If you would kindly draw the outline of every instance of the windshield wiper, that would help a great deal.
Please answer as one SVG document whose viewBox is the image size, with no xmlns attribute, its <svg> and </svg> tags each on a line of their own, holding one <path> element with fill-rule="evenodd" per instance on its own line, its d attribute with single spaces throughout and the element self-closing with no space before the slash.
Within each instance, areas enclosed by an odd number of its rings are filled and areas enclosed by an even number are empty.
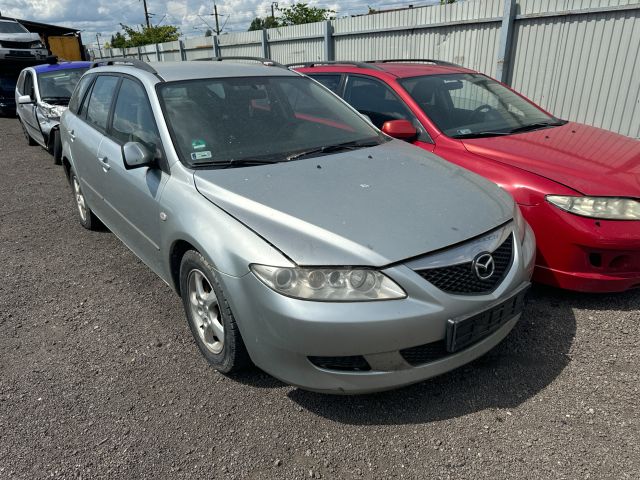
<svg viewBox="0 0 640 480">
<path fill-rule="evenodd" d="M 353 150 L 361 148 L 365 148 L 380 145 L 378 141 L 363 142 L 355 141 L 354 141 L 331 145 L 327 145 L 296 153 L 291 155 L 286 158 L 287 161 L 290 161 L 313 155 L 320 154 L 342 151 L 343 150 Z"/>
<path fill-rule="evenodd" d="M 516 133 L 520 133 L 545 128 L 564 125 L 567 122 L 559 121 L 553 122 L 537 122 L 530 124 L 520 126 L 510 130 L 508 133 L 512 134 Z"/>
<path fill-rule="evenodd" d="M 458 139 L 473 138 L 477 138 L 497 136 L 502 136 L 511 134 L 513 132 L 497 131 L 479 131 L 481 132 L 476 132 L 454 135 L 452 135 L 451 138 Z"/>
<path fill-rule="evenodd" d="M 218 161 L 198 163 L 192 163 L 192 166 L 196 168 L 199 167 L 217 167 L 222 169 L 243 166 L 253 166 L 270 164 L 279 163 L 279 160 L 249 158 L 243 159 L 235 159 L 224 161 Z"/>
</svg>

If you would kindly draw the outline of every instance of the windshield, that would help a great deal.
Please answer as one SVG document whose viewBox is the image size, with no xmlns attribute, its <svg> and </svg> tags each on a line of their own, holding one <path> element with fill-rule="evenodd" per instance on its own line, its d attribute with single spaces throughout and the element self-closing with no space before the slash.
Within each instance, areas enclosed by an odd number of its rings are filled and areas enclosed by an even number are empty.
<svg viewBox="0 0 640 480">
<path fill-rule="evenodd" d="M 38 84 L 41 101 L 49 103 L 67 105 L 75 87 L 82 75 L 86 72 L 87 68 L 78 68 L 76 69 L 65 69 L 41 73 L 38 74 Z"/>
<path fill-rule="evenodd" d="M 337 151 L 340 147 L 347 149 L 375 145 L 387 141 L 385 137 L 359 115 L 331 93 L 307 77 L 265 77 L 213 78 L 163 83 L 158 86 L 159 96 L 174 143 L 182 162 L 192 167 L 244 161 L 283 161 Z"/>
<path fill-rule="evenodd" d="M 477 74 L 446 74 L 415 77 L 399 80 L 402 85 L 428 116 L 445 135 L 455 138 L 467 138 L 502 135 L 558 125 L 565 123 L 549 115 L 499 83 L 483 75 Z"/>
<path fill-rule="evenodd" d="M 0 21 L 0 33 L 7 33 L 11 34 L 16 33 L 28 33 L 28 31 L 20 24 L 16 22 L 12 22 Z"/>
</svg>

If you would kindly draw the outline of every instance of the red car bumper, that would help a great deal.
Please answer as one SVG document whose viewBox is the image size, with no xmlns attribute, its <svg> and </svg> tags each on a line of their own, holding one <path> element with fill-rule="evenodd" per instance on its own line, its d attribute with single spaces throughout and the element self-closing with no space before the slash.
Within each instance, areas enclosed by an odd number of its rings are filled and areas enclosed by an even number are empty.
<svg viewBox="0 0 640 480">
<path fill-rule="evenodd" d="M 533 279 L 539 282 L 566 289 L 587 292 L 619 292 L 634 288 L 640 288 L 640 221 L 617 221 L 592 219 L 567 213 L 549 204 L 545 203 L 537 206 L 521 206 L 521 211 L 535 232 L 538 246 L 536 267 Z"/>
</svg>

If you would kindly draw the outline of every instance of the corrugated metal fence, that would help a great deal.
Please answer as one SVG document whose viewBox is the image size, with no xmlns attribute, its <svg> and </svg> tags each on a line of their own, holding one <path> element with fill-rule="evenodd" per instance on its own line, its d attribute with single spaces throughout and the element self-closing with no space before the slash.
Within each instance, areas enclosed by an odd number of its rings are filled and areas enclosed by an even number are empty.
<svg viewBox="0 0 640 480">
<path fill-rule="evenodd" d="M 597 126 L 640 139 L 640 2 L 635 0 L 470 0 L 447 5 L 416 8 L 289 27 L 208 37 L 203 37 L 137 48 L 102 50 L 102 57 L 133 56 L 150 61 L 190 60 L 221 55 L 266 56 L 283 63 L 322 60 L 367 60 L 397 58 L 433 58 L 453 62 L 501 79 L 557 116 Z"/>
</svg>

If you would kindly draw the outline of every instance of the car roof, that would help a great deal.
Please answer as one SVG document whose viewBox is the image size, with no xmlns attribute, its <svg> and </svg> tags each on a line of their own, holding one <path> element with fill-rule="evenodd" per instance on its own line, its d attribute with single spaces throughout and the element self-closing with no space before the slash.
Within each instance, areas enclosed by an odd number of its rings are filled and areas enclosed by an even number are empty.
<svg viewBox="0 0 640 480">
<path fill-rule="evenodd" d="M 41 73 L 67 69 L 88 68 L 92 65 L 92 62 L 82 61 L 71 61 L 69 62 L 64 62 L 53 64 L 45 64 L 34 66 L 33 70 L 38 73 Z"/>
<path fill-rule="evenodd" d="M 163 81 L 177 81 L 204 78 L 276 76 L 296 76 L 296 73 L 277 66 L 267 66 L 257 63 L 218 62 L 208 61 L 180 61 L 176 62 L 149 62 L 148 64 Z M 136 66 L 123 63 L 96 67 L 96 72 L 103 71 L 114 71 L 135 74 L 141 72 L 149 72 Z"/>
<path fill-rule="evenodd" d="M 476 71 L 452 64 L 448 65 L 442 64 L 417 63 L 413 62 L 372 62 L 363 64 L 358 62 L 346 62 L 343 64 L 338 63 L 329 65 L 318 64 L 313 66 L 297 67 L 295 69 L 303 73 L 322 72 L 326 73 L 331 72 L 342 72 L 347 71 L 350 73 L 358 72 L 376 75 L 372 72 L 385 73 L 401 78 L 428 75 L 459 73 L 477 73 Z"/>
</svg>

